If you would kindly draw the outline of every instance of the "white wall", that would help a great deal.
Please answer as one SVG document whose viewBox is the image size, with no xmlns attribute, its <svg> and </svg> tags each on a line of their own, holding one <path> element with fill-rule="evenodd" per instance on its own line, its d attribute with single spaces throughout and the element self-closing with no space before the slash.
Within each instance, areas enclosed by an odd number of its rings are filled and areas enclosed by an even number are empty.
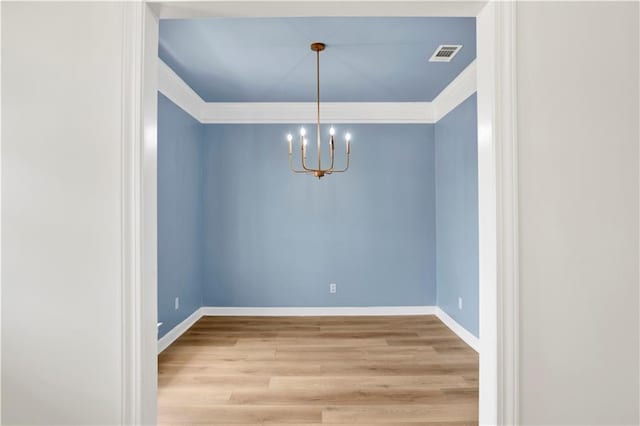
<svg viewBox="0 0 640 426">
<path fill-rule="evenodd" d="M 638 116 L 639 15 L 637 3 L 538 3 L 520 2 L 517 7 L 517 66 L 520 222 L 521 312 L 521 336 L 520 415 L 524 424 L 638 424 L 639 332 L 638 253 Z"/>
<path fill-rule="evenodd" d="M 2 424 L 117 424 L 121 422 L 121 271 L 121 185 L 122 43 L 123 7 L 121 3 L 4 3 L 2 13 L 2 300 Z"/>
</svg>

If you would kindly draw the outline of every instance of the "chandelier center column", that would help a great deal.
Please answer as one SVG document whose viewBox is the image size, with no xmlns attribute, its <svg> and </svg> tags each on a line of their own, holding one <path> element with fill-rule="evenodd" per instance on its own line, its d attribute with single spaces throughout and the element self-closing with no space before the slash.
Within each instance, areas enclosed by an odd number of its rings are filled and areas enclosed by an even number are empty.
<svg viewBox="0 0 640 426">
<path fill-rule="evenodd" d="M 321 50 L 322 52 L 325 48 L 325 43 L 316 42 L 311 45 L 311 50 L 316 52 L 316 64 L 317 86 L 317 91 L 316 95 L 317 103 L 317 144 L 318 166 L 318 170 L 322 170 L 321 163 L 321 149 L 320 126 L 320 60 L 319 58 Z"/>
</svg>

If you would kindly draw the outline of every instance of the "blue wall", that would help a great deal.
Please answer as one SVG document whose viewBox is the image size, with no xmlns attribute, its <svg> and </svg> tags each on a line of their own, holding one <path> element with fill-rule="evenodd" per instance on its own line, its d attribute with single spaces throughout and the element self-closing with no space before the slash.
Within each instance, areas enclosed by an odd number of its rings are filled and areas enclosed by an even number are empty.
<svg viewBox="0 0 640 426">
<path fill-rule="evenodd" d="M 203 248 L 202 233 L 204 228 L 202 203 L 203 187 L 203 178 L 202 159 L 204 126 L 159 93 L 158 99 L 158 321 L 164 322 L 159 331 L 160 338 L 202 305 L 202 289 L 203 279 L 202 256 Z M 180 300 L 179 310 L 175 310 L 174 301 L 177 296 Z"/>
<path fill-rule="evenodd" d="M 472 333 L 478 335 L 478 224 L 476 95 L 470 97 L 435 125 L 337 125 L 339 135 L 348 128 L 354 136 L 350 172 L 322 179 L 293 175 L 288 168 L 286 133 L 297 131 L 297 125 L 202 125 L 159 93 L 158 122 L 158 310 L 160 337 L 201 306 L 368 306 L 437 305 Z M 334 282 L 339 286 L 337 294 L 328 293 L 328 284 Z M 341 142 L 336 150 L 338 160 L 343 161 L 344 147 Z M 174 310 L 174 297 L 180 297 L 180 310 Z M 463 310 L 458 309 L 458 296 L 464 298 Z"/>
<path fill-rule="evenodd" d="M 477 126 L 476 94 L 474 94 L 457 107 L 435 125 L 436 215 L 436 236 L 437 305 L 474 335 L 479 336 L 478 216 Z M 458 297 L 463 297 L 463 309 L 458 309 Z"/>
<path fill-rule="evenodd" d="M 339 134 L 348 128 L 353 135 L 351 168 L 348 173 L 325 177 L 320 181 L 310 176 L 294 175 L 289 170 L 285 134 L 297 130 L 297 125 L 206 125 L 205 164 L 205 271 L 204 304 L 218 306 L 327 306 L 432 305 L 436 303 L 435 258 L 434 125 L 336 125 Z M 329 285 L 332 281 L 338 285 L 337 294 L 329 294 Z M 336 150 L 337 158 L 343 159 L 344 145 L 340 144 Z"/>
</svg>

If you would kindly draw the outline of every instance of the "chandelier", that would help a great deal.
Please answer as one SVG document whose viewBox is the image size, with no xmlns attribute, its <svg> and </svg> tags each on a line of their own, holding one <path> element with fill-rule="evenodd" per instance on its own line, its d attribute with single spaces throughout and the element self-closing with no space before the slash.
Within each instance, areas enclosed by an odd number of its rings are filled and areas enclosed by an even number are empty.
<svg viewBox="0 0 640 426">
<path fill-rule="evenodd" d="M 302 170 L 295 169 L 293 165 L 293 137 L 290 132 L 287 136 L 289 147 L 289 162 L 291 170 L 295 173 L 301 173 L 313 175 L 319 179 L 326 175 L 345 172 L 349 168 L 350 147 L 351 133 L 345 133 L 346 153 L 346 165 L 344 169 L 334 170 L 334 157 L 335 145 L 334 141 L 335 129 L 331 127 L 329 133 L 329 139 L 330 161 L 329 167 L 325 168 L 322 167 L 321 152 L 320 123 L 320 85 L 319 72 L 320 52 L 326 48 L 325 44 L 320 42 L 311 43 L 311 50 L 316 52 L 317 96 L 317 136 L 317 168 L 309 167 L 306 162 L 307 156 L 307 146 L 308 142 L 305 130 L 303 126 L 300 131 L 301 159 Z"/>
</svg>

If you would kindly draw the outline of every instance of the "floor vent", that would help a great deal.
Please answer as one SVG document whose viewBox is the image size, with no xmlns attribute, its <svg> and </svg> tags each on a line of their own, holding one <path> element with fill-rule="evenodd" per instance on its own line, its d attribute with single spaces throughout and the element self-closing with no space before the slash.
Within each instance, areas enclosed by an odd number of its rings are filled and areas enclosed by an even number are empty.
<svg viewBox="0 0 640 426">
<path fill-rule="evenodd" d="M 433 54 L 429 60 L 431 62 L 450 62 L 453 58 L 459 51 L 462 47 L 462 45 L 440 45 Z"/>
</svg>

